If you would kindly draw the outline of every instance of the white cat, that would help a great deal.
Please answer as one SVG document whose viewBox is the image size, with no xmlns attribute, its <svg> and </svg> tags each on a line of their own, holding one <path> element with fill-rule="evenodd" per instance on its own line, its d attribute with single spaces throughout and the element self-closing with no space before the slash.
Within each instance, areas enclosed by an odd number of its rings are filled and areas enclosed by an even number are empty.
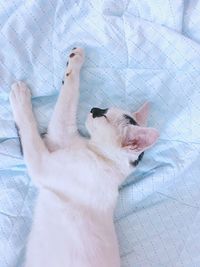
<svg viewBox="0 0 200 267">
<path fill-rule="evenodd" d="M 148 103 L 144 104 L 139 111 L 132 114 L 116 108 L 105 109 L 93 108 L 87 118 L 86 125 L 91 137 L 89 140 L 79 135 L 76 124 L 76 114 L 79 92 L 80 69 L 84 61 L 84 51 L 80 48 L 74 48 L 70 56 L 61 91 L 48 127 L 48 133 L 43 141 L 40 136 L 32 110 L 30 89 L 22 82 L 18 82 L 12 85 L 10 99 L 15 121 L 19 129 L 25 160 L 29 174 L 39 189 L 39 194 L 34 214 L 33 224 L 28 243 L 25 263 L 25 267 L 120 267 L 120 259 L 118 245 L 113 222 L 113 214 L 118 194 L 118 187 L 134 169 L 146 149 L 154 144 L 159 135 L 156 129 L 145 127 L 148 113 Z"/>
</svg>

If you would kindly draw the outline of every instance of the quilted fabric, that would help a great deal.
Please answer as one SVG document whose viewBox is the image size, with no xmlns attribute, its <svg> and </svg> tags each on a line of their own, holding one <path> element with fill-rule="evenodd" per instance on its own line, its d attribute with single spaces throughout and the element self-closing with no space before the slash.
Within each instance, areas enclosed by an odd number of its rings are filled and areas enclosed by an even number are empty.
<svg viewBox="0 0 200 267">
<path fill-rule="evenodd" d="M 8 99 L 11 84 L 17 80 L 26 80 L 32 91 L 34 109 L 41 132 L 45 131 L 59 91 L 69 51 L 75 46 L 85 47 L 86 59 L 81 75 L 81 93 L 78 120 L 81 131 L 85 132 L 84 121 L 91 107 L 95 106 L 104 107 L 115 106 L 135 110 L 147 99 L 151 102 L 149 125 L 158 129 L 161 134 L 158 144 L 146 153 L 136 172 L 128 178 L 121 188 L 115 216 L 116 229 L 119 237 L 122 267 L 200 267 L 200 184 L 199 180 L 200 174 L 200 137 L 200 91 L 200 0 L 103 0 L 59 0 L 55 1 L 33 0 L 0 0 L 0 168 L 0 267 L 22 267 L 27 237 L 31 227 L 32 213 L 37 192 L 29 178 L 20 152 L 19 143 Z"/>
</svg>

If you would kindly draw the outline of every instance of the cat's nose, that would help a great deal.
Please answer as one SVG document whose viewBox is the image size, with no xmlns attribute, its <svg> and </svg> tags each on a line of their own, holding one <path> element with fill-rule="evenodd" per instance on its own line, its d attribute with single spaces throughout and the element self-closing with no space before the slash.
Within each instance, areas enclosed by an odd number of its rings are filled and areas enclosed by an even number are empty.
<svg viewBox="0 0 200 267">
<path fill-rule="evenodd" d="M 91 113 L 92 113 L 93 118 L 104 116 L 108 110 L 108 109 L 93 108 L 92 108 L 90 112 Z"/>
</svg>

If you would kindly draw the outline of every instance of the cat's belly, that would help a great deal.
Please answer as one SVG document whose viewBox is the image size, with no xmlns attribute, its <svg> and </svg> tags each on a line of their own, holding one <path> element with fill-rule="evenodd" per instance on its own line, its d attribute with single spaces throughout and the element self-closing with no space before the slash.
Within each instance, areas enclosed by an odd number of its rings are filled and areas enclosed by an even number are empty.
<svg viewBox="0 0 200 267">
<path fill-rule="evenodd" d="M 53 267 L 120 267 L 119 254 L 116 235 L 114 230 L 114 226 L 110 215 L 106 216 L 106 215 L 98 217 L 98 216 L 80 208 L 69 203 L 64 203 L 56 198 L 52 197 L 52 194 L 47 192 L 41 192 L 35 209 L 33 226 L 30 235 L 27 250 L 25 267 L 45 267 L 43 266 Z"/>
</svg>

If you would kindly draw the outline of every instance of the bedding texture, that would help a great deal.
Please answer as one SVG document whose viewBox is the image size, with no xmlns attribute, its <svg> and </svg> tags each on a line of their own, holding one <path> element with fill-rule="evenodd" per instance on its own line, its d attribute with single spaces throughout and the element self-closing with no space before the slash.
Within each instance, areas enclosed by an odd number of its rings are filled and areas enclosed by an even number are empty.
<svg viewBox="0 0 200 267">
<path fill-rule="evenodd" d="M 81 75 L 81 91 L 78 120 L 81 132 L 85 133 L 84 122 L 87 114 L 93 105 L 104 108 L 115 106 L 135 110 L 147 99 L 151 105 L 149 125 L 158 129 L 161 135 L 157 144 L 145 154 L 135 173 L 128 178 L 121 188 L 115 215 L 115 223 L 120 245 L 122 267 L 200 267 L 200 119 L 200 0 L 87 0 L 48 0 L 0 0 L 0 7 L 0 267 L 22 267 L 27 238 L 31 225 L 33 208 L 38 192 L 28 176 L 20 150 L 19 140 L 14 123 L 8 98 L 11 85 L 16 80 L 26 80 L 32 91 L 32 101 L 41 134 L 45 131 L 60 89 L 68 55 L 73 47 L 82 46 L 86 51 L 86 60 Z"/>
</svg>

